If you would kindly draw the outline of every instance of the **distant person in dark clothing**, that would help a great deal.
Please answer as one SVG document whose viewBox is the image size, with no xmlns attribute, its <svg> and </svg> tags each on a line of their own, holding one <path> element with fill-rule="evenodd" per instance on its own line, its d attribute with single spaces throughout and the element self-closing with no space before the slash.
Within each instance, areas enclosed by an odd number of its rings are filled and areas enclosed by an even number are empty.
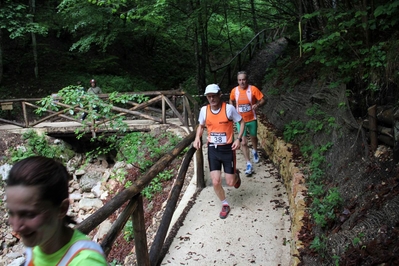
<svg viewBox="0 0 399 266">
<path fill-rule="evenodd" d="M 97 86 L 96 81 L 97 80 L 91 79 L 90 82 L 91 86 L 88 90 L 87 92 L 90 93 L 99 94 L 103 93 L 102 92 L 101 88 Z"/>
<path fill-rule="evenodd" d="M 85 91 L 84 86 L 83 86 L 81 81 L 77 81 L 78 92 L 79 91 L 84 92 Z"/>
<path fill-rule="evenodd" d="M 101 88 L 97 86 L 96 81 L 95 79 L 91 79 L 90 82 L 91 87 L 87 90 L 87 94 L 101 94 L 102 92 Z M 82 115 L 81 119 L 82 121 L 87 117 L 87 113 L 86 112 Z M 99 111 L 99 107 L 97 106 L 92 109 L 95 110 L 97 112 Z"/>
</svg>

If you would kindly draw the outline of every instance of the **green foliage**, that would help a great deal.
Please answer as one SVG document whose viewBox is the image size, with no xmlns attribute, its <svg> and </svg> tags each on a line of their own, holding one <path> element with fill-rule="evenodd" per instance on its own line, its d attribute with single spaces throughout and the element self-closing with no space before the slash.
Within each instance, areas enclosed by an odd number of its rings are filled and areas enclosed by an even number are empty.
<svg viewBox="0 0 399 266">
<path fill-rule="evenodd" d="M 304 14 L 304 22 L 316 19 L 319 21 L 325 20 L 323 30 L 318 32 L 319 37 L 304 43 L 302 46 L 304 53 L 309 55 L 307 62 L 308 64 L 316 62 L 321 65 L 321 70 L 326 74 L 333 72 L 338 76 L 338 82 L 342 83 L 346 83 L 352 80 L 360 80 L 364 83 L 367 90 L 373 93 L 381 90 L 387 82 L 383 77 L 386 73 L 388 44 L 381 35 L 382 31 L 387 31 L 398 25 L 399 20 L 397 15 L 398 9 L 399 1 L 390 1 L 381 5 L 376 5 L 374 11 L 370 6 L 366 10 L 354 8 L 350 9 L 330 8 L 321 9 L 309 14 Z M 370 36 L 378 37 L 371 44 Z"/>
<path fill-rule="evenodd" d="M 335 209 L 341 206 L 343 200 L 337 188 L 330 188 L 327 193 L 326 197 L 324 199 L 314 198 L 313 201 L 311 211 L 313 217 L 317 225 L 324 227 L 326 226 L 328 221 L 335 219 L 335 212 L 334 214 Z"/>
<path fill-rule="evenodd" d="M 111 266 L 123 266 L 123 264 L 119 262 L 115 259 L 113 261 L 108 264 Z"/>
<path fill-rule="evenodd" d="M 170 180 L 173 176 L 173 170 L 166 170 L 162 172 L 157 175 L 158 180 L 161 181 L 166 181 Z"/>
<path fill-rule="evenodd" d="M 121 94 L 120 94 L 116 92 L 113 92 L 109 94 L 109 101 L 114 104 L 115 103 L 122 103 L 124 104 L 128 102 L 129 101 L 134 101 L 138 103 L 142 103 L 149 100 L 148 96 L 142 95 Z"/>
<path fill-rule="evenodd" d="M 164 154 L 170 150 L 178 143 L 181 138 L 169 132 L 162 133 L 159 138 L 166 138 L 170 140 L 166 143 L 161 146 L 158 138 L 150 134 L 144 134 L 136 132 L 126 135 L 117 145 L 119 152 L 116 158 L 121 161 L 125 161 L 134 165 L 140 165 L 140 169 L 143 171 L 151 165 L 154 158 L 160 158 Z"/>
<path fill-rule="evenodd" d="M 142 95 L 130 94 L 122 94 L 114 92 L 109 95 L 108 102 L 103 101 L 97 94 L 86 93 L 80 86 L 70 85 L 58 91 L 57 96 L 59 98 L 55 98 L 51 95 L 43 98 L 36 103 L 40 107 L 34 111 L 40 115 L 46 112 L 46 110 L 58 111 L 62 108 L 57 104 L 60 102 L 73 106 L 72 107 L 64 109 L 64 113 L 73 117 L 79 121 L 81 116 L 85 111 L 87 114 L 86 119 L 82 121 L 82 127 L 75 130 L 78 139 L 82 137 L 85 132 L 84 127 L 86 127 L 89 122 L 95 128 L 99 126 L 92 121 L 95 121 L 101 119 L 108 119 L 107 127 L 123 133 L 127 131 L 128 127 L 124 120 L 124 116 L 116 116 L 116 114 L 112 112 L 112 107 L 117 104 L 125 104 L 129 101 L 134 101 L 143 102 L 148 100 L 148 97 Z M 115 135 L 110 137 L 100 136 L 109 143 L 109 149 L 114 149 L 113 144 L 115 141 Z M 95 151 L 98 153 L 102 151 Z"/>
<path fill-rule="evenodd" d="M 115 180 L 121 183 L 124 183 L 125 181 L 126 176 L 127 174 L 127 170 L 123 168 L 118 168 L 120 169 L 117 169 L 111 173 L 110 178 Z"/>
<path fill-rule="evenodd" d="M 124 186 L 126 188 L 130 188 L 128 187 L 132 186 L 133 183 L 131 182 L 133 181 L 127 180 Z"/>
<path fill-rule="evenodd" d="M 290 67 L 292 64 L 293 57 L 288 54 L 284 54 L 274 63 L 276 66 L 267 67 L 265 76 L 262 83 L 270 85 L 268 87 L 267 94 L 272 95 L 279 95 L 283 91 L 289 91 L 299 80 L 291 75 L 292 70 Z M 270 81 L 276 81 L 272 83 Z"/>
<path fill-rule="evenodd" d="M 352 241 L 353 246 L 357 246 L 361 241 L 361 238 L 364 237 L 364 233 L 360 232 Z"/>
<path fill-rule="evenodd" d="M 0 6 L 0 29 L 5 29 L 10 33 L 9 37 L 12 39 L 24 37 L 28 33 L 34 33 L 43 35 L 47 35 L 47 29 L 45 26 L 33 21 L 33 15 L 28 13 L 29 7 L 26 5 L 22 4 L 9 0 Z"/>
<path fill-rule="evenodd" d="M 66 152 L 62 147 L 58 146 L 50 145 L 47 140 L 45 135 L 38 135 L 35 130 L 30 130 L 22 135 L 22 139 L 26 141 L 26 145 L 23 147 L 17 147 L 16 149 L 12 148 L 11 153 L 11 161 L 14 162 L 27 158 L 31 156 L 43 156 L 51 158 L 57 158 L 61 159 L 66 157 L 64 156 L 60 156 Z"/>
<path fill-rule="evenodd" d="M 336 255 L 333 255 L 332 257 L 334 261 L 334 265 L 337 266 L 339 266 L 340 257 Z"/>
<path fill-rule="evenodd" d="M 128 242 L 132 241 L 134 238 L 134 231 L 133 224 L 131 219 L 129 219 L 125 225 L 124 228 L 123 238 Z"/>
<path fill-rule="evenodd" d="M 169 132 L 164 132 L 156 136 L 149 134 L 144 134 L 136 132 L 127 135 L 117 143 L 116 148 L 118 150 L 117 159 L 120 161 L 125 161 L 138 167 L 143 172 L 147 170 L 153 163 L 153 161 L 159 158 L 172 149 L 181 139 L 180 137 Z M 162 183 L 172 178 L 173 170 L 165 170 L 157 175 L 142 191 L 143 196 L 152 201 L 153 195 L 162 190 Z M 169 139 L 165 144 L 160 144 L 159 139 Z M 124 187 L 132 185 L 126 183 Z"/>
<path fill-rule="evenodd" d="M 101 77 L 101 87 L 104 93 L 120 92 L 149 91 L 155 91 L 159 89 L 157 87 L 140 78 L 135 76 L 131 77 L 126 77 L 106 75 Z"/>
<path fill-rule="evenodd" d="M 142 193 L 144 197 L 151 201 L 154 195 L 155 194 L 161 191 L 162 191 L 162 182 L 170 180 L 173 176 L 173 170 L 165 170 L 157 175 L 151 182 L 150 184 L 143 189 Z"/>
<path fill-rule="evenodd" d="M 395 0 L 397 1 L 390 1 L 382 5 L 377 6 L 374 11 L 374 15 L 377 20 L 375 21 L 373 20 L 370 26 L 371 29 L 376 29 L 380 26 L 381 30 L 385 30 L 390 28 L 394 28 L 399 22 L 399 18 L 397 15 L 399 11 L 399 1 Z"/>
<path fill-rule="evenodd" d="M 305 140 L 302 142 L 306 142 L 311 134 L 315 134 L 315 133 L 328 130 L 327 132 L 332 128 L 336 127 L 336 122 L 334 117 L 328 116 L 325 112 L 321 110 L 319 105 L 315 104 L 306 110 L 306 115 L 312 118 L 305 123 L 301 121 L 294 120 L 289 123 L 285 125 L 283 134 L 284 136 L 284 140 L 288 142 L 295 140 L 298 136 L 305 135 Z"/>
<path fill-rule="evenodd" d="M 327 247 L 326 242 L 326 241 L 325 237 L 320 237 L 316 236 L 312 242 L 310 246 L 310 248 L 315 250 L 315 251 L 323 256 L 323 255 L 325 252 Z"/>
<path fill-rule="evenodd" d="M 289 124 L 285 125 L 283 134 L 285 142 L 290 142 L 295 139 L 298 135 L 301 135 L 305 133 L 305 125 L 302 121 L 298 121 L 294 120 L 293 122 L 292 120 Z"/>
<path fill-rule="evenodd" d="M 120 31 L 114 30 L 109 30 L 109 26 L 113 26 L 118 28 L 122 28 L 122 23 L 118 23 L 112 13 L 112 9 L 102 6 L 97 6 L 92 4 L 88 1 L 68 0 L 63 0 L 58 6 L 58 12 L 62 20 L 62 23 L 65 29 L 79 37 L 75 43 L 70 48 L 71 51 L 77 50 L 80 52 L 88 52 L 92 46 L 96 46 L 100 48 L 100 50 L 104 52 L 116 39 Z"/>
</svg>

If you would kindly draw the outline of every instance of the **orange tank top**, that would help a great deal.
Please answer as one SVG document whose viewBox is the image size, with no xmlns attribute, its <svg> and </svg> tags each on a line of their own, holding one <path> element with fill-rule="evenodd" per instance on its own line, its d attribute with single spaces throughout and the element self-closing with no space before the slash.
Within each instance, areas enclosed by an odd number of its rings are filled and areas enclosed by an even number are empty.
<svg viewBox="0 0 399 266">
<path fill-rule="evenodd" d="M 218 113 L 216 114 L 211 111 L 210 105 L 207 106 L 205 124 L 207 128 L 208 134 L 208 143 L 219 145 L 224 145 L 233 143 L 233 121 L 227 118 L 226 102 L 223 102 L 221 107 Z"/>
</svg>

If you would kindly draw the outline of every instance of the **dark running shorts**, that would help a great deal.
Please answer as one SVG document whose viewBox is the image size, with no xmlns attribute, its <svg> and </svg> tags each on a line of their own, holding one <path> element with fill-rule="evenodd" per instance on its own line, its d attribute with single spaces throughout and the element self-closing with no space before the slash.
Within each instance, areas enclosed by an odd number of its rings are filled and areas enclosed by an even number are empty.
<svg viewBox="0 0 399 266">
<path fill-rule="evenodd" d="M 222 164 L 223 166 L 224 172 L 229 174 L 233 174 L 235 173 L 234 168 L 235 170 L 236 158 L 236 152 L 231 149 L 232 144 L 214 146 L 214 144 L 208 144 L 208 159 L 210 170 L 210 171 L 221 170 Z"/>
</svg>

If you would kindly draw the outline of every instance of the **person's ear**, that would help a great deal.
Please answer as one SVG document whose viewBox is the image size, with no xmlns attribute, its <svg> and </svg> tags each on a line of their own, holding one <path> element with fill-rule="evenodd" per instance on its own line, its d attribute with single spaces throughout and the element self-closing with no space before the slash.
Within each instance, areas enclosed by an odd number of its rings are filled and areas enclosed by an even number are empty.
<svg viewBox="0 0 399 266">
<path fill-rule="evenodd" d="M 59 218 L 62 219 L 65 217 L 68 211 L 70 203 L 69 198 L 65 198 L 67 199 L 64 199 L 61 203 L 59 211 Z"/>
</svg>

